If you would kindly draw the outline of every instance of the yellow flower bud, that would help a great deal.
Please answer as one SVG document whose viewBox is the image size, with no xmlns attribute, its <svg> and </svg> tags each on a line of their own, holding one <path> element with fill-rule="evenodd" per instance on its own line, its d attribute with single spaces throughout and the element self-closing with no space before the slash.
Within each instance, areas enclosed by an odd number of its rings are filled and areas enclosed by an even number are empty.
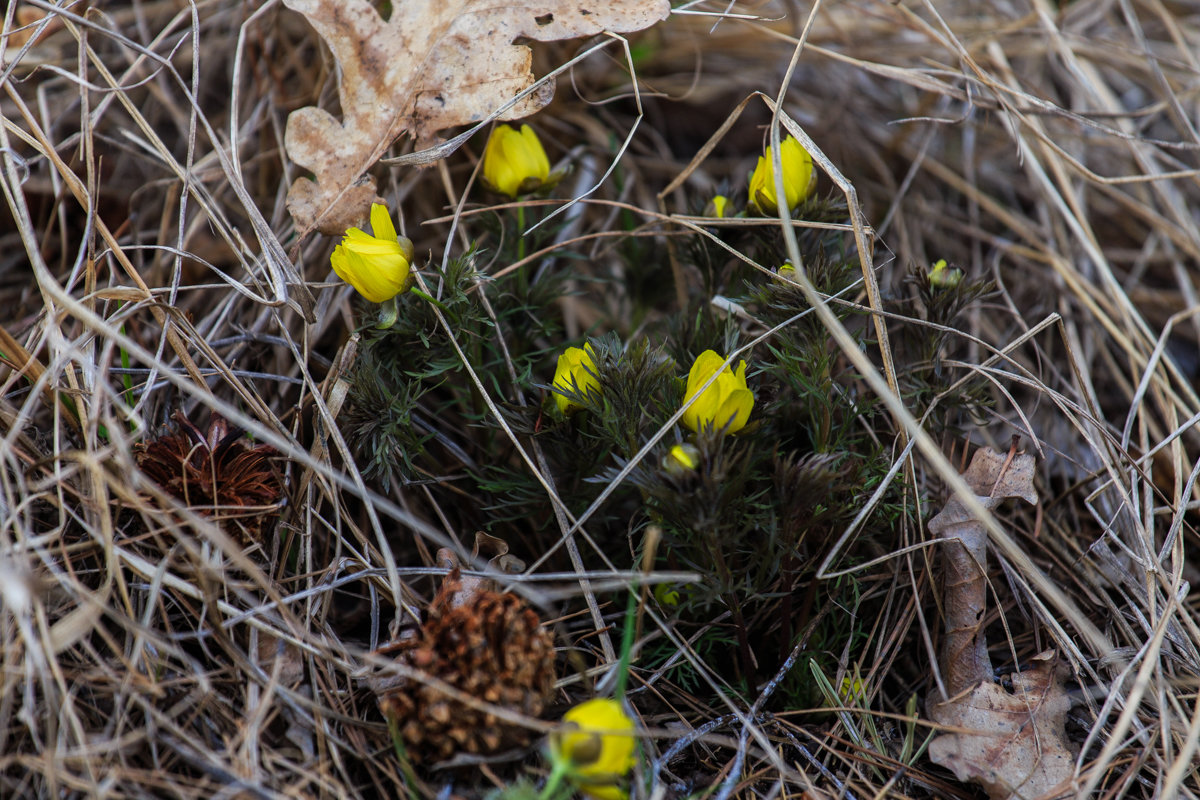
<svg viewBox="0 0 1200 800">
<path fill-rule="evenodd" d="M 700 453 L 698 448 L 690 444 L 677 444 L 672 446 L 664 461 L 664 466 L 669 473 L 676 474 L 693 471 L 699 466 Z"/>
<path fill-rule="evenodd" d="M 703 215 L 717 218 L 725 218 L 728 204 L 728 198 L 722 195 L 715 195 L 706 206 Z"/>
<path fill-rule="evenodd" d="M 534 190 L 546 182 L 550 174 L 549 160 L 537 135 L 529 125 L 523 123 L 519 132 L 510 125 L 503 124 L 494 128 L 485 147 L 482 170 L 484 180 L 489 187 L 502 194 L 514 198 L 520 194 Z"/>
<path fill-rule="evenodd" d="M 663 607 L 674 607 L 679 605 L 681 597 L 679 591 L 670 584 L 661 583 L 656 585 L 653 592 L 654 596 Z"/>
<path fill-rule="evenodd" d="M 814 191 L 816 177 L 811 157 L 799 142 L 789 135 L 781 144 L 780 160 L 782 169 L 782 182 L 788 209 L 794 209 Z M 768 147 L 764 156 L 760 156 L 756 168 L 752 174 L 749 186 L 749 205 L 764 215 L 774 215 L 778 213 L 775 190 L 774 162 L 772 148 Z"/>
<path fill-rule="evenodd" d="M 620 783 L 635 763 L 635 725 L 618 700 L 597 698 L 580 704 L 569 710 L 563 717 L 564 729 L 550 737 L 550 758 L 557 763 L 566 763 L 566 777 L 585 795 L 602 800 L 619 800 L 627 795 Z"/>
<path fill-rule="evenodd" d="M 331 264 L 335 273 L 371 302 L 382 303 L 407 290 L 412 281 L 411 263 L 413 258 L 413 244 L 408 238 L 398 236 L 386 206 L 377 203 L 372 205 L 370 219 L 373 236 L 356 227 L 349 228 L 342 241 L 331 254 Z"/>
<path fill-rule="evenodd" d="M 859 678 L 850 676 L 848 673 L 842 680 L 838 690 L 838 694 L 844 704 L 850 704 L 866 697 L 865 688 Z"/>
<path fill-rule="evenodd" d="M 699 393 L 699 398 L 683 413 L 682 422 L 690 429 L 697 432 L 706 427 L 724 429 L 731 434 L 746 426 L 754 401 L 754 395 L 748 388 L 745 376 L 746 362 L 741 360 L 735 372 L 728 366 L 721 370 L 724 359 L 714 351 L 708 350 L 698 356 L 689 373 L 685 397 L 685 404 Z M 701 387 L 721 369 L 715 381 L 702 392 Z"/>
<path fill-rule="evenodd" d="M 552 388 L 586 395 L 593 391 L 599 392 L 601 388 L 594 359 L 594 353 L 589 342 L 584 348 L 569 347 L 559 356 Z M 563 394 L 556 392 L 554 398 L 560 412 L 568 414 L 582 407 Z"/>
<path fill-rule="evenodd" d="M 946 259 L 941 259 L 933 264 L 929 277 L 930 286 L 940 289 L 950 289 L 956 287 L 961 281 L 963 277 L 963 270 L 948 265 Z"/>
</svg>

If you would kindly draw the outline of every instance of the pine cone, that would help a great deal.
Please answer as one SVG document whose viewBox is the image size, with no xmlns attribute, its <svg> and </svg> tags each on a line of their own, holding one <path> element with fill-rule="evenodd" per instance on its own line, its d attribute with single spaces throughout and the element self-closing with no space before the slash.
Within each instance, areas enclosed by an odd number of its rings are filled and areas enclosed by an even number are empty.
<svg viewBox="0 0 1200 800">
<path fill-rule="evenodd" d="M 190 422 L 180 410 L 172 416 L 178 426 L 177 432 L 134 446 L 135 458 L 140 469 L 166 492 L 184 503 L 193 511 L 216 519 L 224 531 L 245 544 L 259 541 L 264 523 L 277 509 L 276 504 L 283 494 L 282 481 L 271 462 L 276 450 L 266 445 L 251 445 L 245 442 L 241 430 L 230 430 L 227 422 L 214 412 L 206 434 Z"/>
<path fill-rule="evenodd" d="M 477 585 L 465 591 L 457 566 L 448 574 L 417 638 L 384 649 L 397 652 L 399 661 L 486 703 L 499 706 L 530 717 L 539 717 L 551 694 L 555 677 L 553 636 L 543 628 L 537 615 L 520 597 Z M 379 706 L 386 717 L 400 729 L 409 757 L 418 762 L 441 762 L 458 753 L 489 754 L 527 745 L 535 734 L 526 728 L 500 718 L 484 708 L 469 706 L 447 695 L 436 686 L 415 680 L 404 680 L 381 696 Z"/>
</svg>

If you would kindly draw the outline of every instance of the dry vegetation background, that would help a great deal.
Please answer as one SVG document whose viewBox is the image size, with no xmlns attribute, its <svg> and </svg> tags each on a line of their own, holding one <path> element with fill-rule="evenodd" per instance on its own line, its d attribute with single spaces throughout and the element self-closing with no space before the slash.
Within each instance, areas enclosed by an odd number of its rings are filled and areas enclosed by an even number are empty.
<svg viewBox="0 0 1200 800">
<path fill-rule="evenodd" d="M 893 343 L 929 321 L 911 289 L 915 270 L 943 257 L 996 288 L 955 317 L 947 374 L 977 383 L 986 400 L 950 426 L 930 396 L 909 407 L 945 458 L 921 450 L 912 423 L 883 410 L 873 429 L 895 516 L 886 536 L 842 537 L 847 522 L 807 542 L 805 582 L 854 581 L 855 591 L 805 618 L 839 617 L 848 631 L 823 653 L 828 680 L 860 674 L 865 694 L 835 714 L 786 646 L 761 649 L 754 683 L 732 688 L 692 648 L 707 628 L 676 637 L 666 604 L 641 613 L 629 699 L 646 727 L 633 791 L 770 797 L 983 796 L 916 750 L 930 730 L 923 704 L 937 689 L 941 570 L 923 523 L 946 501 L 946 481 L 979 444 L 1006 451 L 1014 434 L 1037 459 L 1038 506 L 999 511 L 1007 540 L 988 570 L 992 659 L 1011 667 L 1053 647 L 1072 670 L 1070 733 L 1080 752 L 1073 794 L 1112 797 L 1198 796 L 1200 609 L 1196 521 L 1200 407 L 1200 11 L 1194 3 L 1153 0 L 759 3 L 694 3 L 631 40 L 633 76 L 619 46 L 585 58 L 559 79 L 556 100 L 533 119 L 553 160 L 573 167 L 551 196 L 568 200 L 601 183 L 552 239 L 567 292 L 546 302 L 565 334 L 538 342 L 545 359 L 519 378 L 533 407 L 565 342 L 611 329 L 627 339 L 677 307 L 665 236 L 682 251 L 699 230 L 682 223 L 722 187 L 740 199 L 771 119 L 769 102 L 794 68 L 781 104 L 846 180 L 839 188 L 823 170 L 819 190 L 860 212 L 873 253 L 852 252 L 873 270 L 881 296 L 856 288 L 847 299 L 885 315 Z M 334 66 L 305 19 L 275 3 L 153 1 L 127 3 L 10 3 L 3 24 L 0 257 L 0 797 L 393 797 L 407 785 L 371 687 L 387 663 L 371 653 L 418 615 L 438 587 L 435 549 L 449 544 L 468 559 L 476 530 L 489 529 L 535 570 L 507 579 L 556 630 L 559 686 L 538 733 L 611 672 L 624 623 L 625 587 L 642 564 L 623 535 L 572 536 L 581 557 L 571 563 L 554 520 L 488 522 L 492 504 L 463 479 L 467 464 L 514 458 L 506 440 L 440 414 L 435 394 L 413 416 L 441 468 L 410 476 L 368 474 L 343 428 L 363 306 L 329 271 L 330 237 L 297 237 L 283 200 L 296 171 L 281 147 L 287 113 L 309 104 L 337 111 Z M 492 196 L 463 197 L 487 131 L 430 169 L 376 168 L 381 190 L 428 268 L 470 249 Z M 138 459 L 181 411 L 204 437 L 215 412 L 229 422 L 211 444 L 245 473 L 249 511 L 236 521 L 177 497 Z M 498 763 L 420 772 L 412 791 L 469 797 L 544 767 L 528 749 Z M 300 275 L 318 299 L 309 324 L 277 294 Z M 573 58 L 586 42 L 537 45 L 539 75 Z M 743 112 L 675 190 L 659 198 L 747 97 Z M 909 372 L 902 350 L 863 345 L 876 369 Z M 488 239 L 476 268 L 493 276 L 505 267 Z M 476 386 L 495 403 L 516 405 L 509 385 Z M 595 521 L 630 536 L 645 518 Z M 861 379 L 852 388 L 882 410 L 875 384 Z M 760 705 L 776 674 L 793 689 Z M 283 495 L 256 494 L 277 473 Z M 693 656 L 690 683 L 671 670 Z M 737 320 L 757 337 L 753 307 Z M 282 253 L 297 275 L 278 272 Z M 637 236 L 648 249 L 620 249 Z"/>
</svg>

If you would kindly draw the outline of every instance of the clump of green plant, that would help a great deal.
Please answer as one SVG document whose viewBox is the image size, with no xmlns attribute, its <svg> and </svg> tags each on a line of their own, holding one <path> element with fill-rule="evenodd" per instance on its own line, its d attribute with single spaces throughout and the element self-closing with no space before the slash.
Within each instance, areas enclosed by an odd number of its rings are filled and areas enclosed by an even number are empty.
<svg viewBox="0 0 1200 800">
<path fill-rule="evenodd" d="M 391 327 L 362 330 L 362 351 L 353 375 L 347 433 L 372 476 L 411 480 L 447 474 L 451 461 L 460 465 L 455 491 L 478 504 L 471 523 L 501 535 L 520 536 L 531 553 L 555 549 L 560 534 L 545 486 L 517 451 L 508 433 L 549 472 L 545 477 L 573 515 L 581 514 L 604 492 L 607 501 L 587 522 L 587 535 L 618 568 L 632 568 L 645 556 L 655 569 L 695 571 L 700 581 L 654 592 L 655 600 L 718 678 L 749 697 L 807 628 L 813 657 L 850 650 L 861 630 L 818 615 L 819 609 L 860 597 L 857 580 L 816 581 L 816 566 L 886 475 L 891 462 L 881 443 L 893 440 L 890 422 L 811 308 L 796 279 L 801 270 L 865 351 L 874 348 L 872 320 L 860 304 L 859 256 L 841 228 L 818 225 L 795 229 L 801 263 L 790 264 L 778 226 L 714 228 L 675 249 L 683 275 L 701 276 L 685 288 L 687 305 L 668 312 L 637 304 L 651 295 L 631 290 L 608 307 L 627 314 L 631 297 L 639 327 L 630 331 L 624 318 L 577 341 L 562 341 L 561 279 L 538 258 L 523 262 L 535 241 L 520 238 L 534 212 L 498 212 L 484 237 L 517 265 L 486 279 L 475 271 L 475 254 L 451 261 L 446 271 L 426 279 L 431 295 L 402 295 Z M 811 196 L 811 163 L 785 187 L 793 212 L 815 222 L 844 222 L 847 210 L 841 198 Z M 897 481 L 861 527 L 849 561 L 868 556 L 905 515 Z M 925 276 L 919 301 L 939 328 L 985 291 L 968 285 L 937 287 Z M 665 272 L 666 254 L 652 238 L 609 249 L 630 273 Z M 810 681 L 801 676 L 785 681 L 777 703 L 815 703 Z M 761 160 L 744 214 L 762 213 L 769 200 Z M 690 689 L 702 684 L 691 663 L 679 660 L 669 677 Z M 919 340 L 931 368 L 944 350 L 945 338 Z M 641 533 L 651 524 L 663 532 L 648 554 Z M 674 653 L 647 651 L 644 666 L 654 668 Z M 590 569 L 604 566 L 597 553 L 580 551 Z M 444 496 L 451 491 L 444 479 L 429 489 Z M 789 145 L 793 167 L 805 160 Z M 484 404 L 480 386 L 497 404 Z"/>
</svg>

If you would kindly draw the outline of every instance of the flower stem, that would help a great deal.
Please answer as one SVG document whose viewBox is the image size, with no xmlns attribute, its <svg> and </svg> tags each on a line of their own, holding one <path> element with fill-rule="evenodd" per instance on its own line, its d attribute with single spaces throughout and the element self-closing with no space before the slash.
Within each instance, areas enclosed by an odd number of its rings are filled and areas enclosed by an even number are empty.
<svg viewBox="0 0 1200 800">
<path fill-rule="evenodd" d="M 524 238 L 525 222 L 525 206 L 520 204 L 517 208 L 517 259 L 518 263 L 524 260 L 526 253 L 526 243 Z M 528 267 L 524 265 L 517 269 L 518 286 L 522 299 L 528 295 Z"/>
<path fill-rule="evenodd" d="M 615 686 L 614 695 L 617 700 L 623 700 L 625 694 L 631 657 L 631 652 L 635 629 L 635 618 L 638 602 L 638 592 L 635 584 L 630 586 L 621 645 L 621 652 L 618 667 L 618 674 Z"/>
<path fill-rule="evenodd" d="M 399 725 L 395 720 L 388 719 L 388 727 L 392 740 L 394 749 L 401 768 L 401 773 L 404 780 L 404 796 L 410 800 L 415 800 L 423 795 L 418 790 L 418 781 L 416 777 L 410 760 L 407 755 Z"/>
<path fill-rule="evenodd" d="M 526 244 L 524 239 L 525 221 L 525 206 L 522 204 L 517 207 L 517 261 L 523 260 L 525 256 Z"/>
<path fill-rule="evenodd" d="M 546 782 L 538 796 L 538 800 L 551 800 L 555 795 L 558 789 L 571 766 L 569 759 L 563 758 L 564 759 L 554 760 L 552 770 Z"/>
</svg>

